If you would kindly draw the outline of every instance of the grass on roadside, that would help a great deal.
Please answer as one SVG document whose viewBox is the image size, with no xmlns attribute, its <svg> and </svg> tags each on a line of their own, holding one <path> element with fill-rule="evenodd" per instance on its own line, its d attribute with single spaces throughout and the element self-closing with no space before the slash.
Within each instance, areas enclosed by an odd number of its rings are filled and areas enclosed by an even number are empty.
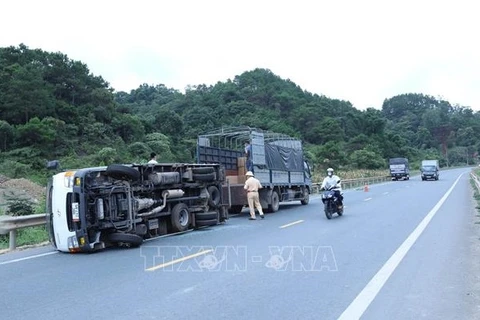
<svg viewBox="0 0 480 320">
<path fill-rule="evenodd" d="M 475 217 L 480 218 L 480 191 L 479 191 L 477 186 L 474 180 L 471 176 L 470 180 L 473 190 L 473 196 L 476 201 L 477 205 L 476 206 L 477 213 Z M 473 172 L 476 176 L 480 178 L 480 169 L 477 169 L 473 170 Z M 480 220 L 478 221 L 476 221 L 475 224 L 480 224 Z"/>
<path fill-rule="evenodd" d="M 48 241 L 48 234 L 46 230 L 45 226 L 38 226 L 34 227 L 31 227 L 17 230 L 16 246 L 19 247 L 26 245 L 32 245 L 37 244 Z M 9 234 L 5 235 L 0 235 L 0 250 L 9 248 Z"/>
<path fill-rule="evenodd" d="M 17 230 L 16 247 L 19 247 L 27 245 L 33 245 L 48 241 L 48 233 L 45 226 L 38 226 L 34 227 L 30 227 Z M 0 235 L 0 250 L 7 249 L 9 248 L 9 234 L 5 235 Z M 45 198 L 40 203 L 33 208 L 34 212 L 33 213 L 45 213 Z M 0 215 L 4 215 L 7 214 L 7 205 L 3 206 L 0 206 Z"/>
</svg>

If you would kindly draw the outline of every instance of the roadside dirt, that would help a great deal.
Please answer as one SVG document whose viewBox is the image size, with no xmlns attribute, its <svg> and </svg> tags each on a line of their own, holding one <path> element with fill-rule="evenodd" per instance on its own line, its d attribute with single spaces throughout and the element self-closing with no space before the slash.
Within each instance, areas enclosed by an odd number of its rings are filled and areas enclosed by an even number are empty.
<svg viewBox="0 0 480 320">
<path fill-rule="evenodd" d="M 38 204 L 44 199 L 45 195 L 45 187 L 37 184 L 29 180 L 23 178 L 17 179 L 10 179 L 4 176 L 0 175 L 0 207 L 4 213 L 4 211 L 6 208 L 6 197 L 11 196 L 21 198 L 27 198 L 33 201 L 34 204 Z"/>
<path fill-rule="evenodd" d="M 12 197 L 25 198 L 30 199 L 34 204 L 38 204 L 42 202 L 45 196 L 45 187 L 37 184 L 27 179 L 11 179 L 4 176 L 0 174 L 0 214 L 5 213 L 7 208 L 6 203 L 6 198 L 12 196 Z M 30 248 L 38 247 L 48 245 L 49 241 L 33 245 L 28 245 L 17 247 L 15 251 L 24 250 Z M 11 252 L 7 249 L 0 249 L 0 254 Z"/>
</svg>

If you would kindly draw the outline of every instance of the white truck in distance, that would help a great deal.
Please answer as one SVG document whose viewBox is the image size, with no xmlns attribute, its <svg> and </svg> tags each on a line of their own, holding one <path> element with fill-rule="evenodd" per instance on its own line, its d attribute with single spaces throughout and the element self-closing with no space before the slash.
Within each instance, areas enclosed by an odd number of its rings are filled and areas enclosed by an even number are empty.
<svg viewBox="0 0 480 320">
<path fill-rule="evenodd" d="M 420 167 L 422 181 L 425 181 L 429 179 L 438 180 L 439 178 L 439 161 L 437 160 L 423 160 L 421 164 L 421 169 Z"/>
</svg>

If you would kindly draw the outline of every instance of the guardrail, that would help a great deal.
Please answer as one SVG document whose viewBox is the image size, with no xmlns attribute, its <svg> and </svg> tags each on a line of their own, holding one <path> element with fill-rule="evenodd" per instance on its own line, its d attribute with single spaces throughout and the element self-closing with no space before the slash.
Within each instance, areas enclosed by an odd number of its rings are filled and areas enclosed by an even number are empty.
<svg viewBox="0 0 480 320">
<path fill-rule="evenodd" d="M 478 192 L 480 192 L 480 181 L 478 177 L 476 176 L 474 172 L 471 172 L 471 177 L 472 177 L 477 188 Z"/>
<path fill-rule="evenodd" d="M 355 179 L 351 179 L 341 180 L 342 189 L 351 189 L 368 186 L 368 185 L 378 183 L 389 181 L 391 181 L 391 176 L 380 176 L 378 177 L 372 177 Z M 321 183 L 313 183 L 312 186 L 313 188 L 312 193 L 319 193 L 320 189 Z"/>
<path fill-rule="evenodd" d="M 37 226 L 41 226 L 46 224 L 46 214 L 45 213 L 41 214 L 36 214 L 24 216 L 0 216 L 0 234 L 4 235 L 9 234 L 9 250 L 14 250 L 16 247 L 16 241 L 17 229 Z"/>
<path fill-rule="evenodd" d="M 46 225 L 46 215 L 44 214 L 35 214 L 31 215 L 14 217 L 10 216 L 0 216 L 0 234 L 4 235 L 9 234 L 9 250 L 14 250 L 16 247 L 16 243 L 17 229 Z M 359 187 L 363 187 L 366 185 L 388 181 L 392 180 L 390 176 L 383 176 L 379 177 L 376 177 L 342 180 L 342 189 L 351 189 Z M 312 193 L 319 193 L 320 189 L 321 183 L 312 183 L 313 188 Z"/>
</svg>

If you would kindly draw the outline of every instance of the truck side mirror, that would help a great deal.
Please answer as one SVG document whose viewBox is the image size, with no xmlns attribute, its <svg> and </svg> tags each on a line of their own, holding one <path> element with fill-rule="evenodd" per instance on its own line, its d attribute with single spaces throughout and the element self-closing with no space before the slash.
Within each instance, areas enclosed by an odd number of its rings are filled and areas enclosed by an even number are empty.
<svg viewBox="0 0 480 320">
<path fill-rule="evenodd" d="M 49 170 L 57 170 L 60 166 L 60 164 L 58 160 L 54 160 L 50 161 L 47 161 L 46 168 Z"/>
</svg>

